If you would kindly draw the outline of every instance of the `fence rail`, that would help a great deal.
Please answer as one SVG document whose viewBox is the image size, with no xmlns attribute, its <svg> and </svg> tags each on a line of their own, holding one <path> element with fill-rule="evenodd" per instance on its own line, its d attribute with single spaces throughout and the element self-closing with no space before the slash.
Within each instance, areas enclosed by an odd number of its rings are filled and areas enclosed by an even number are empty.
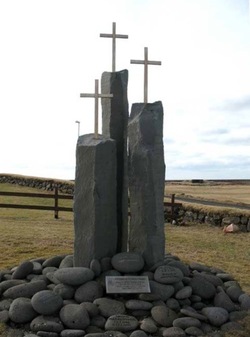
<svg viewBox="0 0 250 337">
<path fill-rule="evenodd" d="M 37 210 L 43 210 L 54 211 L 54 218 L 57 219 L 59 218 L 59 211 L 69 212 L 73 212 L 73 207 L 65 207 L 59 206 L 58 202 L 60 199 L 69 200 L 73 200 L 73 195 L 66 195 L 58 193 L 58 187 L 55 187 L 54 194 L 36 193 L 14 192 L 10 192 L 0 191 L 0 196 L 5 196 L 24 197 L 37 198 L 54 199 L 54 206 L 31 205 L 25 204 L 20 204 L 0 203 L 0 208 L 24 209 Z M 175 203 L 175 194 L 171 194 L 171 201 L 169 202 L 164 201 L 164 207 L 171 207 L 171 215 L 172 221 L 174 218 L 174 211 L 175 207 L 178 207 L 182 205 L 182 203 Z M 164 198 L 169 198 L 169 196 L 164 196 Z"/>
</svg>

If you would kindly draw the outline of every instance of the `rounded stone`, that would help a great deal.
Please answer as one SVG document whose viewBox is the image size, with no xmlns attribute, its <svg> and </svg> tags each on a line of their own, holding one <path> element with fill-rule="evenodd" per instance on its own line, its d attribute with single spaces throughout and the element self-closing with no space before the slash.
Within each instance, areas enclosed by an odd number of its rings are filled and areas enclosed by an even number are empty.
<svg viewBox="0 0 250 337">
<path fill-rule="evenodd" d="M 242 310 L 240 311 L 235 311 L 230 313 L 229 316 L 229 321 L 236 321 L 241 320 L 247 316 L 247 311 Z"/>
<path fill-rule="evenodd" d="M 21 297 L 31 298 L 31 297 L 39 291 L 46 289 L 47 286 L 45 282 L 41 280 L 42 281 L 36 281 L 28 283 L 26 283 L 14 286 L 6 290 L 3 294 L 4 297 L 7 298 L 15 299 Z"/>
<path fill-rule="evenodd" d="M 24 284 L 28 282 L 24 280 L 14 279 L 10 279 L 8 280 L 2 281 L 0 284 L 0 295 L 6 291 L 8 289 L 17 285 Z"/>
<path fill-rule="evenodd" d="M 190 317 L 180 317 L 182 318 L 178 318 L 173 321 L 173 325 L 174 327 L 178 327 L 184 330 L 188 328 L 189 327 L 198 327 L 198 329 L 201 325 L 201 323 L 198 319 Z"/>
<path fill-rule="evenodd" d="M 0 302 L 0 311 L 7 310 L 9 310 L 10 306 L 13 301 L 12 299 L 5 299 L 1 301 Z"/>
<path fill-rule="evenodd" d="M 107 320 L 105 326 L 105 330 L 111 330 L 125 332 L 129 331 L 134 330 L 138 327 L 139 323 L 137 319 L 135 317 L 127 315 L 111 315 Z"/>
<path fill-rule="evenodd" d="M 32 274 L 33 274 L 37 275 L 42 274 L 42 267 L 41 263 L 34 261 L 32 262 L 33 266 Z"/>
<path fill-rule="evenodd" d="M 86 302 L 93 302 L 95 299 L 100 298 L 103 296 L 103 288 L 102 286 L 99 282 L 95 281 L 90 281 L 88 282 L 87 282 L 78 288 L 75 292 L 75 297 L 74 295 L 75 300 L 79 303 Z"/>
<path fill-rule="evenodd" d="M 184 315 L 190 317 L 196 318 L 200 320 L 201 321 L 206 321 L 207 319 L 207 317 L 203 315 L 202 315 L 195 310 L 196 309 L 190 308 L 183 308 L 179 311 Z"/>
<path fill-rule="evenodd" d="M 85 308 L 87 311 L 90 317 L 93 317 L 98 315 L 99 314 L 99 310 L 97 306 L 98 305 L 93 304 L 95 303 L 89 302 L 83 302 L 85 303 L 81 303 L 81 306 Z"/>
<path fill-rule="evenodd" d="M 30 329 L 34 332 L 43 331 L 60 333 L 63 329 L 64 331 L 64 327 L 62 323 L 58 317 L 48 316 L 43 316 L 41 315 L 35 318 L 34 318 L 30 324 Z"/>
<path fill-rule="evenodd" d="M 58 269 L 55 273 L 55 276 L 59 281 L 68 285 L 77 286 L 81 285 L 87 282 L 92 280 L 95 276 L 93 271 L 91 269 L 83 267 L 74 267 L 72 268 L 62 268 Z"/>
<path fill-rule="evenodd" d="M 187 277 L 190 275 L 190 271 L 188 266 L 182 262 L 177 260 L 173 260 L 169 262 L 168 265 L 171 266 L 178 268 L 182 271 L 183 275 Z"/>
<path fill-rule="evenodd" d="M 227 311 L 223 308 L 217 307 L 207 307 L 202 309 L 202 314 L 208 318 L 209 322 L 213 325 L 217 327 L 219 327 L 225 323 L 227 322 L 229 315 Z"/>
<path fill-rule="evenodd" d="M 155 281 L 156 281 L 163 284 L 171 284 L 181 282 L 184 276 L 181 270 L 175 267 L 174 267 L 167 265 L 162 265 L 164 266 L 160 266 L 155 270 L 154 277 Z"/>
<path fill-rule="evenodd" d="M 68 268 L 73 267 L 73 255 L 68 255 L 64 257 L 59 266 L 59 269 L 64 268 Z"/>
<path fill-rule="evenodd" d="M 167 307 L 168 307 L 173 310 L 175 311 L 179 311 L 180 309 L 180 305 L 178 301 L 174 298 L 169 298 L 166 302 Z"/>
<path fill-rule="evenodd" d="M 104 287 L 102 288 L 106 288 L 106 276 L 121 276 L 121 273 L 114 269 L 112 269 L 101 273 L 96 279 L 96 281 L 97 281 Z"/>
<path fill-rule="evenodd" d="M 90 324 L 90 325 L 98 327 L 103 329 L 105 326 L 106 320 L 103 316 L 99 315 L 98 315 L 96 316 L 95 316 L 91 319 Z"/>
<path fill-rule="evenodd" d="M 111 265 L 112 263 L 113 268 L 120 272 L 125 273 L 129 273 L 138 272 L 143 269 L 144 265 L 144 260 L 142 256 L 142 255 L 135 253 L 123 252 L 113 256 L 111 260 Z"/>
<path fill-rule="evenodd" d="M 243 294 L 243 292 L 240 287 L 236 286 L 231 286 L 226 289 L 227 296 L 228 295 L 232 301 L 237 302 L 238 302 L 239 296 Z"/>
<path fill-rule="evenodd" d="M 165 301 L 171 297 L 174 293 L 175 291 L 173 286 L 171 285 L 163 284 L 153 281 L 149 281 L 150 285 L 151 293 L 154 294 L 158 295 L 161 300 Z"/>
<path fill-rule="evenodd" d="M 33 263 L 29 261 L 25 261 L 19 265 L 12 275 L 12 279 L 25 279 L 31 272 L 32 274 L 33 268 Z"/>
<path fill-rule="evenodd" d="M 123 303 L 119 301 L 107 298 L 99 298 L 94 301 L 94 302 L 98 307 L 101 315 L 107 318 L 114 315 L 119 314 L 124 314 L 126 310 L 125 311 L 125 307 Z"/>
<path fill-rule="evenodd" d="M 133 331 L 130 335 L 130 337 L 148 337 L 148 336 L 144 331 L 140 330 L 137 330 Z"/>
<path fill-rule="evenodd" d="M 216 293 L 216 289 L 214 285 L 210 282 L 201 276 L 194 276 L 196 277 L 192 278 L 189 285 L 192 287 L 193 291 L 194 294 L 199 296 L 203 299 L 210 299 L 214 297 Z"/>
<path fill-rule="evenodd" d="M 234 304 L 228 295 L 223 291 L 222 291 L 218 293 L 217 293 L 214 298 L 214 305 L 215 307 L 219 307 L 223 308 L 229 312 L 235 311 L 235 306 Z"/>
<path fill-rule="evenodd" d="M 1 311 L 0 312 L 0 323 L 7 323 L 9 320 L 9 311 L 7 310 L 3 310 Z"/>
<path fill-rule="evenodd" d="M 100 275 L 102 271 L 101 265 L 98 259 L 93 259 L 90 263 L 90 268 L 94 273 L 96 277 Z"/>
<path fill-rule="evenodd" d="M 37 336 L 42 337 L 59 337 L 59 334 L 55 332 L 52 332 L 48 331 L 50 332 L 44 331 L 38 331 L 37 334 Z"/>
<path fill-rule="evenodd" d="M 250 310 L 250 296 L 248 294 L 244 293 L 243 294 L 239 296 L 239 300 L 241 307 L 242 310 Z"/>
<path fill-rule="evenodd" d="M 44 275 L 48 275 L 46 274 L 50 273 L 54 272 L 58 270 L 58 268 L 51 266 L 52 267 L 47 267 L 43 268 L 42 273 Z"/>
<path fill-rule="evenodd" d="M 74 287 L 67 285 L 63 284 L 60 284 L 56 285 L 53 291 L 57 294 L 62 297 L 63 300 L 72 299 L 74 296 L 75 291 Z"/>
<path fill-rule="evenodd" d="M 176 313 L 172 310 L 171 309 L 166 307 L 167 306 L 156 306 L 152 308 L 151 313 L 152 317 L 156 323 L 157 322 L 160 325 L 164 327 L 171 327 L 173 323 L 174 320 L 178 317 Z"/>
<path fill-rule="evenodd" d="M 112 257 L 105 257 L 100 260 L 101 268 L 102 272 L 104 272 L 112 269 L 111 258 Z"/>
<path fill-rule="evenodd" d="M 152 303 L 146 301 L 138 300 L 129 300 L 125 302 L 125 307 L 130 310 L 149 310 L 153 307 Z"/>
<path fill-rule="evenodd" d="M 9 311 L 9 316 L 12 321 L 16 323 L 21 323 L 23 324 L 32 321 L 37 315 L 36 311 L 34 310 L 32 306 L 31 301 L 29 298 L 23 298 L 21 297 L 16 299 L 11 303 Z"/>
<path fill-rule="evenodd" d="M 203 277 L 211 283 L 216 287 L 219 286 L 223 286 L 223 282 L 220 278 L 215 275 L 208 274 L 204 272 L 205 273 L 201 273 L 202 278 Z"/>
<path fill-rule="evenodd" d="M 86 334 L 84 330 L 68 329 L 66 329 L 62 331 L 60 335 L 62 336 L 60 337 L 82 337 Z"/>
<path fill-rule="evenodd" d="M 186 337 L 186 334 L 184 330 L 180 328 L 176 327 L 172 327 L 164 329 L 163 333 L 163 337 Z"/>
<path fill-rule="evenodd" d="M 191 269 L 196 270 L 200 272 L 204 271 L 206 272 L 210 272 L 210 268 L 202 264 L 195 262 L 191 262 L 189 266 L 190 266 Z"/>
<path fill-rule="evenodd" d="M 52 315 L 56 313 L 60 310 L 63 305 L 63 300 L 61 296 L 50 290 L 44 290 L 37 293 L 32 297 L 31 302 L 32 305 L 35 311 L 43 315 Z"/>
<path fill-rule="evenodd" d="M 192 294 L 192 287 L 188 286 L 185 286 L 185 287 L 181 289 L 175 294 L 175 298 L 179 300 L 185 299 L 190 297 Z"/>
<path fill-rule="evenodd" d="M 235 331 L 242 330 L 244 329 L 242 325 L 237 322 L 228 322 L 224 324 L 220 327 L 221 331 L 225 331 L 230 332 L 234 330 Z"/>
<path fill-rule="evenodd" d="M 78 304 L 68 304 L 61 309 L 60 314 L 60 318 L 63 323 L 67 328 L 84 330 L 90 323 L 90 321 L 88 313 L 86 309 L 80 305 Z"/>
<path fill-rule="evenodd" d="M 200 336 L 204 335 L 203 331 L 197 327 L 190 327 L 186 329 L 185 328 L 185 333 L 192 336 Z"/>
<path fill-rule="evenodd" d="M 65 257 L 65 255 L 61 256 L 55 256 L 47 259 L 42 263 L 42 267 L 44 268 L 47 267 L 54 267 L 58 268 L 61 262 Z"/>
<path fill-rule="evenodd" d="M 154 321 L 150 318 L 146 318 L 142 320 L 140 325 L 140 329 L 148 333 L 153 334 L 158 330 L 158 329 Z"/>
</svg>

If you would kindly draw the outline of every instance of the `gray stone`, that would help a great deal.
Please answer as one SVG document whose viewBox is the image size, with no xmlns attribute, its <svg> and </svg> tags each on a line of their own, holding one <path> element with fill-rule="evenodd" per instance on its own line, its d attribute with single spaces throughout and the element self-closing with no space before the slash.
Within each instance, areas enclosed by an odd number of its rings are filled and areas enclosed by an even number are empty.
<svg viewBox="0 0 250 337">
<path fill-rule="evenodd" d="M 158 329 L 154 321 L 150 318 L 146 318 L 142 320 L 140 325 L 140 329 L 151 334 L 154 334 Z"/>
<path fill-rule="evenodd" d="M 113 315 L 108 318 L 105 325 L 105 330 L 113 330 L 118 331 L 125 332 L 129 331 L 134 330 L 138 327 L 139 323 L 137 319 L 136 318 L 132 316 L 126 315 L 116 314 L 118 315 Z"/>
<path fill-rule="evenodd" d="M 50 290 L 44 290 L 39 292 L 38 292 L 32 297 L 31 302 L 31 303 L 33 307 L 36 312 L 42 315 L 51 315 L 56 314 L 60 310 L 63 305 L 63 300 L 61 296 Z"/>
<path fill-rule="evenodd" d="M 129 177 L 130 207 L 131 217 L 130 222 L 129 245 L 129 251 L 134 252 L 140 252 L 143 256 L 146 264 L 149 268 L 160 261 L 164 260 L 165 245 L 164 222 L 164 208 L 163 204 L 165 181 L 165 171 L 163 141 L 163 109 L 161 101 L 150 104 L 139 103 L 133 104 L 128 126 L 129 144 Z"/>
<path fill-rule="evenodd" d="M 189 266 L 190 266 L 191 269 L 196 270 L 201 272 L 203 271 L 210 272 L 210 268 L 202 264 L 195 262 L 191 262 Z"/>
<path fill-rule="evenodd" d="M 128 70 L 123 70 L 119 72 L 103 72 L 101 80 L 101 91 L 105 94 L 113 94 L 113 99 L 102 99 L 102 134 L 107 137 L 115 140 L 116 142 L 117 174 L 116 172 L 117 180 L 117 227 L 118 233 L 117 252 L 127 251 L 128 227 L 128 177 L 127 142 L 128 109 L 127 89 L 128 81 Z"/>
<path fill-rule="evenodd" d="M 230 281 L 234 281 L 234 280 L 233 276 L 227 273 L 217 273 L 216 276 L 220 278 L 223 282 Z"/>
<path fill-rule="evenodd" d="M 192 287 L 189 286 L 185 286 L 185 287 L 181 289 L 175 294 L 175 298 L 179 300 L 185 299 L 190 297 L 192 294 Z"/>
<path fill-rule="evenodd" d="M 83 302 L 85 303 L 81 303 L 81 306 L 85 308 L 86 309 L 88 313 L 90 318 L 92 318 L 98 315 L 99 314 L 99 310 L 96 304 L 95 304 L 91 302 Z"/>
<path fill-rule="evenodd" d="M 12 275 L 12 279 L 25 279 L 31 272 L 32 274 L 33 268 L 33 263 L 29 261 L 25 261 L 19 265 Z"/>
<path fill-rule="evenodd" d="M 90 323 L 90 325 L 95 326 L 100 328 L 104 328 L 105 326 L 106 320 L 103 316 L 99 315 L 92 317 Z"/>
<path fill-rule="evenodd" d="M 129 300 L 125 302 L 125 307 L 130 310 L 149 310 L 153 307 L 152 303 L 146 301 L 138 300 L 134 299 L 136 300 Z"/>
<path fill-rule="evenodd" d="M 196 277 L 192 278 L 189 285 L 192 287 L 193 291 L 193 293 L 199 296 L 203 299 L 209 299 L 213 298 L 216 292 L 215 286 L 210 282 L 201 276 L 194 276 Z"/>
<path fill-rule="evenodd" d="M 140 330 L 137 330 L 133 331 L 130 335 L 130 337 L 148 337 L 148 336 L 144 331 Z"/>
<path fill-rule="evenodd" d="M 47 273 L 51 273 L 54 272 L 58 270 L 58 268 L 52 266 L 48 266 L 48 267 L 43 268 L 42 273 L 43 275 L 47 275 Z"/>
<path fill-rule="evenodd" d="M 119 301 L 107 298 L 99 298 L 95 300 L 94 301 L 94 305 L 95 303 L 98 307 L 101 315 L 107 318 L 113 315 L 118 314 L 125 314 L 125 307 L 123 303 Z"/>
<path fill-rule="evenodd" d="M 180 261 L 174 260 L 171 261 L 167 264 L 170 266 L 172 266 L 178 268 L 182 271 L 183 275 L 187 277 L 191 274 L 190 273 L 189 269 L 187 265 Z"/>
<path fill-rule="evenodd" d="M 61 256 L 56 256 L 49 258 L 44 261 L 42 265 L 44 267 L 42 268 L 49 267 L 54 267 L 58 268 L 59 267 L 61 262 L 65 257 L 65 255 L 59 255 Z"/>
<path fill-rule="evenodd" d="M 56 272 L 48 272 L 46 275 L 47 279 L 52 283 L 55 285 L 62 283 L 56 278 L 55 273 Z"/>
<path fill-rule="evenodd" d="M 160 296 L 156 294 L 148 293 L 150 294 L 139 294 L 139 298 L 140 300 L 152 302 L 160 299 Z"/>
<path fill-rule="evenodd" d="M 96 281 L 98 281 L 105 289 L 106 287 L 106 277 L 109 276 L 121 276 L 121 273 L 116 270 L 112 269 L 110 270 L 108 270 L 102 273 L 101 274 L 97 279 L 96 277 Z"/>
<path fill-rule="evenodd" d="M 100 260 L 101 268 L 102 272 L 105 272 L 112 269 L 113 268 L 111 262 L 111 257 L 105 257 Z"/>
<path fill-rule="evenodd" d="M 87 282 L 92 280 L 94 277 L 94 273 L 91 269 L 83 267 L 74 267 L 72 268 L 63 268 L 59 269 L 55 272 L 55 276 L 59 281 L 68 285 L 77 286 L 81 285 Z"/>
<path fill-rule="evenodd" d="M 183 278 L 183 274 L 181 270 L 175 267 L 170 266 L 166 265 L 162 265 L 164 266 L 159 266 L 156 270 L 154 274 L 154 278 L 157 282 L 165 284 L 171 284 L 176 283 L 182 280 Z"/>
<path fill-rule="evenodd" d="M 66 329 L 62 331 L 60 335 L 62 336 L 60 337 L 82 337 L 86 334 L 84 330 L 68 329 Z"/>
<path fill-rule="evenodd" d="M 118 254 L 117 254 L 112 257 L 111 261 L 113 268 L 120 272 L 125 273 L 131 273 L 138 272 L 143 269 L 144 264 L 144 260 L 141 255 L 142 254 L 127 252 L 123 252 Z"/>
<path fill-rule="evenodd" d="M 59 337 L 59 334 L 55 332 L 39 331 L 37 332 L 37 336 L 42 337 Z"/>
<path fill-rule="evenodd" d="M 202 330 L 197 327 L 187 327 L 189 328 L 185 329 L 185 333 L 187 333 L 189 335 L 196 336 L 200 336 L 204 335 Z"/>
<path fill-rule="evenodd" d="M 61 262 L 59 266 L 59 268 L 66 268 L 73 267 L 73 255 L 68 255 L 66 256 L 65 256 L 63 260 Z"/>
<path fill-rule="evenodd" d="M 174 298 L 169 298 L 166 302 L 167 307 L 168 307 L 173 310 L 175 311 L 179 311 L 180 309 L 180 305 L 178 301 Z"/>
<path fill-rule="evenodd" d="M 64 331 L 64 327 L 62 323 L 58 317 L 48 316 L 42 316 L 42 315 L 33 319 L 31 323 L 30 324 L 30 328 L 33 332 L 44 331 L 60 333 L 63 329 Z"/>
<path fill-rule="evenodd" d="M 76 154 L 76 169 L 74 199 L 74 226 L 75 230 L 74 253 L 74 265 L 77 267 L 89 267 L 90 263 L 92 259 L 100 259 L 107 256 L 112 256 L 116 253 L 117 245 L 116 197 L 116 146 L 115 141 L 101 135 L 96 140 L 92 134 L 79 136 L 78 140 Z"/>
<path fill-rule="evenodd" d="M 151 293 L 154 294 L 158 295 L 161 300 L 165 301 L 169 299 L 174 293 L 175 291 L 173 286 L 171 285 L 162 284 L 154 281 L 149 281 L 150 285 Z"/>
<path fill-rule="evenodd" d="M 1 301 L 0 302 L 0 311 L 5 310 L 9 310 L 10 306 L 13 301 L 12 299 L 5 299 Z"/>
<path fill-rule="evenodd" d="M 8 289 L 17 285 L 24 284 L 28 282 L 24 280 L 14 279 L 10 279 L 8 280 L 2 281 L 0 284 L 0 295 L 6 291 Z"/>
<path fill-rule="evenodd" d="M 165 306 L 156 306 L 152 308 L 151 313 L 152 317 L 156 323 L 157 322 L 160 325 L 164 327 L 171 327 L 173 323 L 174 320 L 178 317 L 176 313 L 172 310 L 168 308 Z"/>
<path fill-rule="evenodd" d="M 164 329 L 163 333 L 163 337 L 185 337 L 186 335 L 185 331 L 183 329 L 176 327 L 172 327 Z"/>
<path fill-rule="evenodd" d="M 187 317 L 180 317 L 182 318 L 178 318 L 173 321 L 173 325 L 174 327 L 178 327 L 184 330 L 188 328 L 189 327 L 198 327 L 198 329 L 201 325 L 201 323 L 197 318 Z"/>
<path fill-rule="evenodd" d="M 203 277 L 211 283 L 216 287 L 219 286 L 223 286 L 223 281 L 218 277 L 217 276 L 205 273 L 202 273 L 201 276 Z"/>
<path fill-rule="evenodd" d="M 30 298 L 24 298 L 20 297 L 20 298 L 15 299 L 12 303 L 9 310 L 9 316 L 12 321 L 16 323 L 21 323 L 23 324 L 31 321 L 37 316 L 37 312 L 33 309 Z"/>
<path fill-rule="evenodd" d="M 242 311 L 238 311 L 230 312 L 229 315 L 229 319 L 230 321 L 234 321 L 241 320 L 246 317 L 248 313 L 246 312 L 248 311 L 240 310 Z"/>
<path fill-rule="evenodd" d="M 7 323 L 9 320 L 9 311 L 7 310 L 3 310 L 1 311 L 0 312 L 0 323 Z"/>
<path fill-rule="evenodd" d="M 202 314 L 208 318 L 209 322 L 213 325 L 217 327 L 219 327 L 225 323 L 227 322 L 229 315 L 227 311 L 223 308 L 217 307 L 207 307 L 202 309 Z"/>
<path fill-rule="evenodd" d="M 39 291 L 46 289 L 46 283 L 43 281 L 36 281 L 28 283 L 27 283 L 14 286 L 6 290 L 3 294 L 4 297 L 7 298 L 15 299 L 19 297 L 25 297 L 30 298 L 36 293 Z"/>
<path fill-rule="evenodd" d="M 239 300 L 241 307 L 242 310 L 250 310 L 250 297 L 249 295 L 244 293 L 245 294 L 243 294 L 239 296 Z"/>
<path fill-rule="evenodd" d="M 60 314 L 60 318 L 63 323 L 67 328 L 80 330 L 84 330 L 90 323 L 90 321 L 88 313 L 86 309 L 82 306 L 78 304 L 68 304 L 61 309 Z"/>
<path fill-rule="evenodd" d="M 75 300 L 79 303 L 86 302 L 93 302 L 95 299 L 100 298 L 103 296 L 103 288 L 101 284 L 96 281 L 92 281 L 94 280 L 87 282 L 78 288 L 77 289 L 74 296 Z"/>
<path fill-rule="evenodd" d="M 32 274 L 33 274 L 37 275 L 42 274 L 42 267 L 41 263 L 34 261 L 32 262 L 33 266 Z"/>
<path fill-rule="evenodd" d="M 60 284 L 56 285 L 53 291 L 57 294 L 61 296 L 63 300 L 70 299 L 72 299 L 74 296 L 75 291 L 74 287 L 64 284 Z"/>
<path fill-rule="evenodd" d="M 201 321 L 206 321 L 207 319 L 207 317 L 198 313 L 195 309 L 191 308 L 187 307 L 189 308 L 183 308 L 179 311 L 184 315 L 190 317 L 196 318 L 200 320 Z"/>
<path fill-rule="evenodd" d="M 214 298 L 214 304 L 216 307 L 220 307 L 223 308 L 229 312 L 234 311 L 235 311 L 235 305 L 227 294 L 223 291 L 222 291 L 218 293 L 217 293 Z"/>
<path fill-rule="evenodd" d="M 93 270 L 94 273 L 96 277 L 100 275 L 102 271 L 101 265 L 99 261 L 100 260 L 94 259 L 90 262 L 90 269 Z"/>
<path fill-rule="evenodd" d="M 221 331 L 227 331 L 227 332 L 243 330 L 244 329 L 242 325 L 236 322 L 228 322 L 224 324 L 220 327 Z"/>
</svg>

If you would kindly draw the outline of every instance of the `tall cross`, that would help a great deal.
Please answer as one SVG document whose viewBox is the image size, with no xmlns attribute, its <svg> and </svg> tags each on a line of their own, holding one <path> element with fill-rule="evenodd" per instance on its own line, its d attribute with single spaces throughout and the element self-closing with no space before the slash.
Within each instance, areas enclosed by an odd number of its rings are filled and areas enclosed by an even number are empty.
<svg viewBox="0 0 250 337">
<path fill-rule="evenodd" d="M 144 49 L 144 60 L 131 60 L 130 63 L 133 64 L 143 64 L 144 66 L 144 103 L 147 103 L 148 99 L 148 65 L 161 65 L 161 61 L 149 61 L 148 58 L 148 49 L 146 46 Z"/>
<path fill-rule="evenodd" d="M 112 72 L 115 72 L 116 64 L 116 39 L 119 38 L 128 39 L 128 35 L 126 35 L 116 34 L 116 24 L 114 21 L 112 24 L 112 34 L 100 34 L 100 37 L 103 37 L 112 38 Z"/>
<path fill-rule="evenodd" d="M 98 104 L 99 106 L 98 98 L 112 98 L 113 96 L 113 94 L 100 94 L 99 91 L 99 83 L 98 79 L 95 79 L 95 93 L 93 94 L 85 93 L 81 93 L 80 96 L 81 97 L 95 98 L 95 113 L 94 130 L 94 138 L 97 139 L 98 139 Z"/>
</svg>

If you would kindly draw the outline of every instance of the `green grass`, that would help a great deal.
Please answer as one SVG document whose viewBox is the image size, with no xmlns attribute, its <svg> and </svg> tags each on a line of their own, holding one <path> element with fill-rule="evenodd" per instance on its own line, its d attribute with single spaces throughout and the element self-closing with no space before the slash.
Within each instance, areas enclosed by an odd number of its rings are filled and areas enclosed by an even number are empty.
<svg viewBox="0 0 250 337">
<path fill-rule="evenodd" d="M 73 250 L 73 213 L 65 212 L 59 212 L 59 219 L 54 219 L 54 213 L 50 211 L 22 210 L 16 209 L 0 209 L 0 249 L 1 253 L 0 266 L 0 270 L 6 268 L 12 267 L 27 259 L 42 257 L 49 257 L 59 254 L 72 254 Z M 205 225 L 191 225 L 187 227 L 179 227 L 166 224 L 166 251 L 178 256 L 183 261 L 188 263 L 193 261 L 220 268 L 233 275 L 241 285 L 244 291 L 250 293 L 250 237 L 249 233 L 241 233 L 224 235 L 221 229 Z M 244 327 L 244 331 L 235 333 L 231 332 L 224 336 L 231 337 L 250 337 L 250 315 L 243 320 Z M 39 190 L 7 184 L 0 184 L 0 191 L 19 191 L 42 192 Z M 73 205 L 71 200 L 60 200 L 60 205 L 69 207 Z M 0 324 L 0 336 L 4 334 L 5 326 Z M 42 204 L 49 201 L 48 199 L 38 199 L 38 204 Z M 0 203 L 7 202 L 5 197 L 0 197 Z M 29 198 L 25 198 L 25 203 L 32 202 Z"/>
</svg>

